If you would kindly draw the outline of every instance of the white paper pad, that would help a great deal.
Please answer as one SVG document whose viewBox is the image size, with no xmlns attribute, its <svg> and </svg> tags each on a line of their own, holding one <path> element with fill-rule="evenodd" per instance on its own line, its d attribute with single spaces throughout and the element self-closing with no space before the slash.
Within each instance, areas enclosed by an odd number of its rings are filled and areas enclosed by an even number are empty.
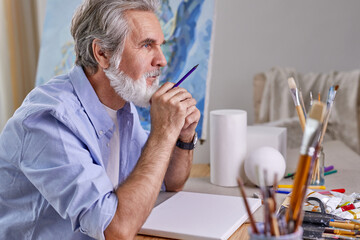
<svg viewBox="0 0 360 240">
<path fill-rule="evenodd" d="M 141 234 L 180 239 L 190 239 L 194 240 L 213 239 L 227 239 L 247 220 L 248 216 L 242 197 L 186 192 L 179 192 L 169 199 L 154 208 L 139 232 Z M 261 199 L 247 198 L 251 211 L 254 212 L 261 206 Z"/>
</svg>

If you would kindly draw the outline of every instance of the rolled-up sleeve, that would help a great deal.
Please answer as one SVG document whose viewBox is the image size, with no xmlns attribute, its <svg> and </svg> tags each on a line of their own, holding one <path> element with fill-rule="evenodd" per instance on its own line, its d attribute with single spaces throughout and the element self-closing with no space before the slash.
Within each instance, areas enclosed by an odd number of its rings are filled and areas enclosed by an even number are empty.
<svg viewBox="0 0 360 240">
<path fill-rule="evenodd" d="M 22 155 L 19 165 L 24 174 L 39 191 L 42 195 L 63 219 L 70 219 L 73 231 L 79 230 L 85 234 L 96 239 L 104 239 L 104 231 L 111 221 L 115 213 L 117 205 L 117 198 L 112 185 L 103 167 L 95 163 L 94 159 L 96 151 L 90 151 L 88 146 L 71 130 L 61 122 L 54 118 L 49 112 L 27 117 L 23 123 L 24 130 L 24 143 L 22 151 Z"/>
<path fill-rule="evenodd" d="M 89 210 L 84 212 L 84 213 L 80 218 L 80 231 L 83 233 L 96 239 L 104 239 L 104 232 L 107 227 L 110 223 L 115 213 L 117 205 L 117 200 L 116 195 L 112 193 L 108 193 L 103 199 L 99 200 L 94 204 L 93 204 Z"/>
</svg>

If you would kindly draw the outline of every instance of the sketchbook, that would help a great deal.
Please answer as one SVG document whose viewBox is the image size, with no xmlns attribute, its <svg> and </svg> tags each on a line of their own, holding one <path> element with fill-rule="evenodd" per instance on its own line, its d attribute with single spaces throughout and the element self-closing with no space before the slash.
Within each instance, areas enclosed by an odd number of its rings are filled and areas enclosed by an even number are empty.
<svg viewBox="0 0 360 240">
<path fill-rule="evenodd" d="M 141 229 L 139 233 L 142 234 L 168 238 L 197 240 L 212 239 L 227 239 L 247 220 L 248 216 L 245 206 L 241 197 L 219 195 L 187 192 L 180 192 L 155 207 Z M 249 205 L 252 213 L 256 211 L 261 205 L 261 199 L 248 198 Z"/>
</svg>

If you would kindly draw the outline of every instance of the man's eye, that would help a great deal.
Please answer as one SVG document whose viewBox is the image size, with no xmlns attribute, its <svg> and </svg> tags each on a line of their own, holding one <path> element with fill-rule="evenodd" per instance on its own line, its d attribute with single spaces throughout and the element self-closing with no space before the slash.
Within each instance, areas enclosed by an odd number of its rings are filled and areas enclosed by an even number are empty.
<svg viewBox="0 0 360 240">
<path fill-rule="evenodd" d="M 150 44 L 145 44 L 142 46 L 146 48 L 150 47 Z"/>
</svg>

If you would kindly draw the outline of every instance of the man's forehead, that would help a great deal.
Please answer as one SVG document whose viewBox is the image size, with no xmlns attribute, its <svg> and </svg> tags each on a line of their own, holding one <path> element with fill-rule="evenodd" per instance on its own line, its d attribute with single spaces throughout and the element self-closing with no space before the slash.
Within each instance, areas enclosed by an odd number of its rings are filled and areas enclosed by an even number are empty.
<svg viewBox="0 0 360 240">
<path fill-rule="evenodd" d="M 164 40 L 163 37 L 163 33 L 159 22 L 155 14 L 151 12 L 147 11 L 129 10 L 126 14 L 127 21 L 128 21 L 130 33 L 131 37 L 136 41 L 142 41 L 147 38 L 155 40 L 157 43 L 162 44 Z"/>
</svg>

